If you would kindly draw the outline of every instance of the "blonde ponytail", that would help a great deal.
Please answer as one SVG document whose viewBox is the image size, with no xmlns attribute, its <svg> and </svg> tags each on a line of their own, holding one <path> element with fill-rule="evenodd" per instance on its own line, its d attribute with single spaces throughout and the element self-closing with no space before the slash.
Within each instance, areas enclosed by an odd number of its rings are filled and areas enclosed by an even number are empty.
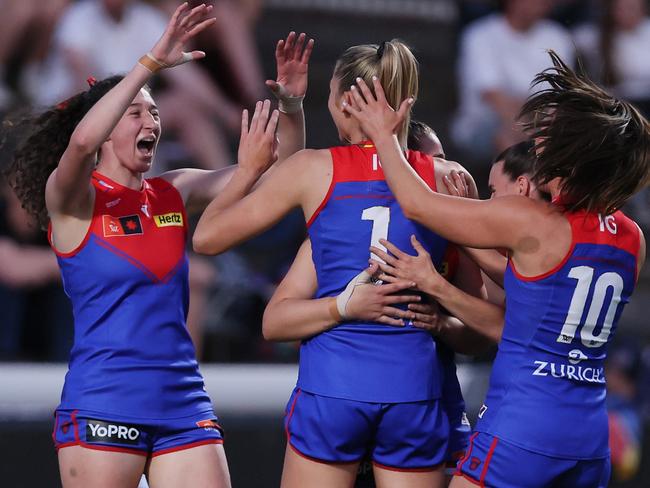
<svg viewBox="0 0 650 488">
<path fill-rule="evenodd" d="M 404 100 L 412 96 L 417 98 L 418 92 L 418 63 L 408 46 L 399 40 L 395 39 L 378 45 L 361 45 L 348 48 L 338 60 L 333 74 L 339 81 L 341 95 L 355 83 L 356 78 L 362 78 L 374 93 L 372 77 L 377 75 L 384 90 L 388 103 L 396 110 Z M 410 110 L 407 118 L 398 131 L 398 138 L 402 147 L 406 147 L 410 117 Z"/>
</svg>

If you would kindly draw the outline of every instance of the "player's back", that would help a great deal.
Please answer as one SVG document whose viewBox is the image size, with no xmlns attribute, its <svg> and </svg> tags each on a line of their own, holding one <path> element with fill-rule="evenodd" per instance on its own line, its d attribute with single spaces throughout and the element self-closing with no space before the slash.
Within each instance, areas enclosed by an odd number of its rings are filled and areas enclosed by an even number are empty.
<svg viewBox="0 0 650 488">
<path fill-rule="evenodd" d="M 519 275 L 511 261 L 505 274 L 506 306 L 505 328 L 494 365 L 486 401 L 481 410 L 477 430 L 491 434 L 524 448 L 547 455 L 572 459 L 596 459 L 608 456 L 608 425 L 605 398 L 604 362 L 608 343 L 613 336 L 619 318 L 634 289 L 640 240 L 638 226 L 621 212 L 608 216 L 584 212 L 566 213 L 572 229 L 572 245 L 565 259 L 556 268 L 541 276 L 529 278 Z"/>
<path fill-rule="evenodd" d="M 333 171 L 332 180 L 327 196 L 308 224 L 314 262 L 318 279 L 317 297 L 335 296 L 341 292 L 350 280 L 368 265 L 370 244 L 380 247 L 379 238 L 387 239 L 406 252 L 415 254 L 409 238 L 414 233 L 430 253 L 435 265 L 440 265 L 447 246 L 447 241 L 423 227 L 405 218 L 399 205 L 387 185 L 374 146 L 368 144 L 331 148 Z M 333 329 L 303 342 L 301 350 L 299 388 L 321 395 L 371 402 L 399 402 L 427 400 L 440 397 L 440 375 L 435 343 L 430 334 L 409 324 L 403 327 L 392 327 L 376 323 L 344 322 Z M 431 188 L 435 189 L 435 177 L 432 157 L 410 151 L 407 156 L 410 163 Z"/>
</svg>

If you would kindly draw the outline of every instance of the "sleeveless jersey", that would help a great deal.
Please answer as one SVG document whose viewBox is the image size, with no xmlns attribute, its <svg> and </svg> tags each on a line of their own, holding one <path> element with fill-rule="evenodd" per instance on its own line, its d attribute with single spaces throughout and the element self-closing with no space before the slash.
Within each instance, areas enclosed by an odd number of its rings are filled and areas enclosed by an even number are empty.
<svg viewBox="0 0 650 488">
<path fill-rule="evenodd" d="M 479 415 L 477 430 L 491 434 L 518 446 L 541 454 L 572 459 L 595 459 L 608 456 L 608 422 L 605 400 L 606 391 L 604 369 L 607 346 L 613 335 L 623 309 L 634 289 L 640 240 L 638 227 L 620 211 L 605 217 L 584 211 L 566 214 L 572 229 L 572 246 L 564 260 L 554 269 L 538 277 L 529 278 L 519 275 L 510 261 L 505 276 L 506 305 L 505 326 L 492 372 L 487 397 Z"/>
<path fill-rule="evenodd" d="M 72 303 L 75 322 L 74 342 L 59 409 L 79 409 L 134 418 L 165 419 L 177 418 L 213 410 L 196 362 L 194 348 L 185 324 L 189 302 L 188 261 L 185 252 L 187 221 L 181 196 L 173 186 L 161 178 L 144 180 L 142 190 L 136 191 L 118 184 L 95 172 L 92 179 L 96 194 L 92 220 L 85 239 L 77 249 L 70 253 L 57 253 L 65 290 Z"/>
<path fill-rule="evenodd" d="M 416 254 L 409 241 L 413 233 L 430 253 L 436 267 L 440 265 L 447 246 L 446 240 L 406 218 L 386 182 L 374 146 L 369 144 L 331 148 L 333 171 L 331 184 L 326 197 L 308 223 L 312 247 L 312 255 L 318 279 L 317 298 L 337 296 L 352 278 L 368 266 L 370 244 L 380 247 L 379 238 L 385 238 L 407 253 Z M 342 323 L 333 329 L 304 341 L 301 346 L 298 386 L 303 390 L 315 394 L 358 401 L 387 403 L 421 401 L 439 398 L 442 378 L 435 343 L 430 333 L 412 326 L 398 327 L 353 321 Z M 430 187 L 435 190 L 433 159 L 418 152 L 408 152 L 407 156 L 411 165 Z"/>
</svg>

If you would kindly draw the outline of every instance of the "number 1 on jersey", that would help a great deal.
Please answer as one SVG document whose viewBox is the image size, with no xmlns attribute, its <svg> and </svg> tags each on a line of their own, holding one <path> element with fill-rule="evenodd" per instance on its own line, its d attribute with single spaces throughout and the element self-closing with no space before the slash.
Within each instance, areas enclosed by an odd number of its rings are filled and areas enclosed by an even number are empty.
<svg viewBox="0 0 650 488">
<path fill-rule="evenodd" d="M 368 220 L 372 221 L 371 245 L 380 249 L 387 251 L 386 247 L 379 243 L 379 239 L 388 239 L 388 231 L 390 220 L 390 207 L 376 206 L 365 209 L 362 213 L 362 220 Z M 371 256 L 375 259 L 381 262 L 385 262 L 376 256 Z"/>
</svg>

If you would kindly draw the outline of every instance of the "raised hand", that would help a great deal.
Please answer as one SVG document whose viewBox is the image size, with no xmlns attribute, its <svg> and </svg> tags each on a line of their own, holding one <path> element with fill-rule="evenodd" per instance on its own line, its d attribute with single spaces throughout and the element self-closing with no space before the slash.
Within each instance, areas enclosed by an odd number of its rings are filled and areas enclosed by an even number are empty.
<svg viewBox="0 0 650 488">
<path fill-rule="evenodd" d="M 370 247 L 371 252 L 384 262 L 376 262 L 383 273 L 379 274 L 378 278 L 387 282 L 394 282 L 398 280 L 404 280 L 413 282 L 420 291 L 434 295 L 433 291 L 436 290 L 439 285 L 444 282 L 444 278 L 438 273 L 434 266 L 429 253 L 425 250 L 415 236 L 411 236 L 411 242 L 417 253 L 417 256 L 412 256 L 402 251 L 393 244 L 386 240 L 380 239 L 380 243 L 385 246 L 389 253 L 373 246 Z"/>
<path fill-rule="evenodd" d="M 356 79 L 356 85 L 351 86 L 350 90 L 351 96 L 349 102 L 343 101 L 342 108 L 359 122 L 365 134 L 372 140 L 377 140 L 383 136 L 392 136 L 406 118 L 408 112 L 415 100 L 411 97 L 403 101 L 397 111 L 392 108 L 386 100 L 384 91 L 377 77 L 373 77 L 374 95 L 364 81 L 360 78 Z"/>
<path fill-rule="evenodd" d="M 172 16 L 163 35 L 151 50 L 151 55 L 161 68 L 174 66 L 205 57 L 205 53 L 201 51 L 184 52 L 183 49 L 189 40 L 214 23 L 217 19 L 207 17 L 213 9 L 212 5 L 202 4 L 190 10 L 187 1 L 178 7 Z"/>
<path fill-rule="evenodd" d="M 277 110 L 270 111 L 271 104 L 269 100 L 257 102 L 254 113 L 249 125 L 249 117 L 248 110 L 242 111 L 241 132 L 238 154 L 238 161 L 241 168 L 250 170 L 259 176 L 263 173 L 278 159 L 278 147 L 276 135 L 279 114 Z"/>
<path fill-rule="evenodd" d="M 308 65 L 314 44 L 314 39 L 309 39 L 305 44 L 306 38 L 305 32 L 296 37 L 296 33 L 291 31 L 285 40 L 278 41 L 275 52 L 277 69 L 277 76 L 276 80 L 267 80 L 266 84 L 273 92 L 276 97 L 281 101 L 289 102 L 293 99 L 302 100 L 306 93 L 308 82 Z"/>
</svg>

